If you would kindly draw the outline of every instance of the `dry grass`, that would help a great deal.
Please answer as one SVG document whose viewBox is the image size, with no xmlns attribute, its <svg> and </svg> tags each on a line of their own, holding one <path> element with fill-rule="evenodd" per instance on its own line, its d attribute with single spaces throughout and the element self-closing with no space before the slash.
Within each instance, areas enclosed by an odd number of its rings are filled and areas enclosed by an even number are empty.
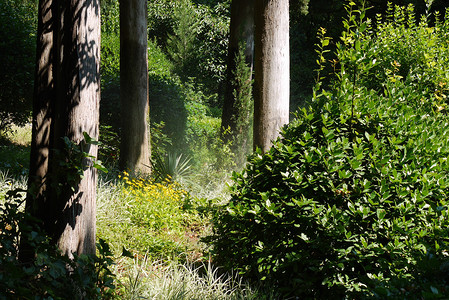
<svg viewBox="0 0 449 300">
<path fill-rule="evenodd" d="M 11 142 L 13 144 L 21 146 L 29 146 L 31 142 L 31 124 L 29 123 L 22 127 L 21 127 L 14 125 L 11 128 L 11 129 L 3 134 L 5 138 Z"/>
</svg>

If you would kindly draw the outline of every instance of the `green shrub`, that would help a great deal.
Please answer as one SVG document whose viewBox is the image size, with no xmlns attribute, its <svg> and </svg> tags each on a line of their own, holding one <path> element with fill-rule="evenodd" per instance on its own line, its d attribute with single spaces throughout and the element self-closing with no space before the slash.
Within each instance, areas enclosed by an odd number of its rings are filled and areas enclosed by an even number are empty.
<svg viewBox="0 0 449 300">
<path fill-rule="evenodd" d="M 393 293 L 396 281 L 408 288 L 407 283 L 413 281 L 418 284 L 422 271 L 418 264 L 425 260 L 436 261 L 444 258 L 449 224 L 446 199 L 448 194 L 449 183 L 445 150 L 438 154 L 436 150 L 447 143 L 434 145 L 421 138 L 409 139 L 398 138 L 397 132 L 380 120 L 366 113 L 355 119 L 329 105 L 321 109 L 303 110 L 283 133 L 283 138 L 265 155 L 258 154 L 252 157 L 244 173 L 234 175 L 233 199 L 217 216 L 215 225 L 214 248 L 218 261 L 228 267 L 235 267 L 245 276 L 274 282 L 289 294 L 306 297 L 340 296 L 361 291 L 365 293 Z M 439 119 L 413 128 L 423 130 L 427 137 L 436 133 L 427 126 L 441 126 Z M 420 121 L 410 113 L 405 117 L 411 122 Z M 422 291 L 417 284 L 412 292 Z M 439 273 L 438 266 L 433 272 Z"/>
<path fill-rule="evenodd" d="M 114 292 L 113 276 L 109 269 L 112 262 L 107 244 L 102 241 L 97 245 L 99 257 L 92 257 L 84 255 L 75 256 L 73 260 L 61 255 L 56 246 L 51 244 L 48 239 L 36 225 L 36 221 L 23 211 L 20 191 L 9 190 L 6 201 L 0 205 L 0 299 L 67 299 L 67 294 L 73 299 L 111 299 Z M 18 248 L 19 240 L 25 240 L 34 252 L 35 259 L 31 262 L 24 263 L 18 259 Z"/>
<path fill-rule="evenodd" d="M 370 25 L 363 18 L 365 12 L 356 10 L 351 4 L 346 8 L 350 11 L 337 55 L 340 63 L 332 92 L 316 88 L 312 105 L 299 111 L 293 121 L 281 131 L 281 136 L 267 154 L 256 153 L 249 160 L 245 171 L 233 175 L 232 200 L 214 216 L 214 234 L 207 239 L 213 246 L 215 261 L 230 269 L 235 269 L 247 278 L 264 281 L 275 286 L 286 296 L 321 299 L 365 298 L 443 298 L 448 288 L 448 224 L 449 165 L 447 160 L 449 141 L 448 117 L 432 105 L 434 98 L 433 93 L 423 94 L 419 88 L 408 86 L 409 82 L 384 69 L 383 79 L 379 79 L 383 92 L 367 84 L 370 73 L 385 56 L 378 56 L 377 48 L 382 39 L 371 38 Z M 414 75 L 425 77 L 435 71 L 431 68 L 417 68 L 411 61 L 410 69 Z M 439 31 L 430 29 L 415 30 L 423 41 L 430 38 L 424 33 Z M 394 27 L 385 26 L 385 36 L 398 30 Z M 396 52 L 397 61 L 408 53 Z M 446 66 L 438 71 L 449 75 L 449 70 Z M 436 49 L 427 49 L 430 54 Z M 428 46 L 421 46 L 424 52 Z"/>
<path fill-rule="evenodd" d="M 412 5 L 406 8 L 402 7 L 390 8 L 385 18 L 377 16 L 375 32 L 370 32 L 371 23 L 366 23 L 366 29 L 360 31 L 359 39 L 360 43 L 351 52 L 357 56 L 357 62 L 352 62 L 348 49 L 342 45 L 348 46 L 351 42 L 347 39 L 340 44 L 339 57 L 348 72 L 353 73 L 356 68 L 357 84 L 392 98 L 396 101 L 407 101 L 409 105 L 419 106 L 428 105 L 428 110 L 445 110 L 447 105 L 448 83 L 446 67 L 449 63 L 449 48 L 447 47 L 449 23 L 449 17 L 444 20 L 439 20 L 436 27 L 429 27 L 430 17 L 422 17 L 419 24 Z"/>
</svg>

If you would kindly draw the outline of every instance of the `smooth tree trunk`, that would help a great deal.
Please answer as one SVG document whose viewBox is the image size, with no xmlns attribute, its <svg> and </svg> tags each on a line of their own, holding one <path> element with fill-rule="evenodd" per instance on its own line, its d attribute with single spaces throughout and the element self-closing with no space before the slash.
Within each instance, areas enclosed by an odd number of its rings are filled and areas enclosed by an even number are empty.
<svg viewBox="0 0 449 300">
<path fill-rule="evenodd" d="M 148 121 L 149 115 L 148 88 L 148 54 L 147 49 L 148 45 L 147 38 L 147 0 L 120 0 L 120 93 L 121 103 L 122 125 L 120 157 L 120 169 L 137 173 L 150 173 L 150 154 L 149 131 Z"/>
<path fill-rule="evenodd" d="M 271 146 L 273 141 L 278 137 L 280 128 L 289 122 L 289 82 L 290 78 L 289 61 L 289 0 L 257 0 L 255 4 L 255 68 L 254 91 L 254 148 L 260 148 L 264 152 L 268 151 Z"/>
<path fill-rule="evenodd" d="M 58 246 L 63 254 L 73 258 L 73 253 L 95 255 L 95 240 L 96 190 L 97 174 L 91 157 L 97 157 L 97 145 L 85 143 L 84 132 L 94 139 L 98 139 L 100 84 L 99 66 L 100 60 L 100 14 L 99 0 L 71 0 L 65 1 L 39 0 L 39 18 L 37 44 L 37 56 L 35 80 L 35 87 L 29 183 L 29 191 L 26 203 L 26 210 L 42 221 L 41 227 L 51 238 L 52 242 Z M 30 246 L 22 244 L 22 258 L 31 258 Z"/>
<path fill-rule="evenodd" d="M 237 121 L 239 118 L 239 108 L 236 102 L 235 91 L 242 87 L 237 86 L 237 63 L 240 47 L 244 47 L 245 62 L 250 70 L 250 76 L 245 80 L 252 81 L 252 76 L 254 53 L 254 0 L 233 0 L 231 4 L 231 10 L 230 31 L 228 49 L 227 74 L 226 88 L 222 116 L 222 122 L 221 126 L 223 131 L 229 130 L 230 132 L 223 137 L 234 136 L 239 133 L 242 134 Z"/>
</svg>

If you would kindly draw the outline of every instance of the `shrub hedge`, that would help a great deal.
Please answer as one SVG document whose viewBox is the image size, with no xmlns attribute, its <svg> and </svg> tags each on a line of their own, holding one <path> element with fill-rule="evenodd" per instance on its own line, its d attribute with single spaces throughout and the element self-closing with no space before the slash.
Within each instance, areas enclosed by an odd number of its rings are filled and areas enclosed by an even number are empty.
<svg viewBox="0 0 449 300">
<path fill-rule="evenodd" d="M 303 299 L 381 298 L 418 299 L 443 298 L 448 292 L 448 244 L 449 142 L 448 121 L 444 101 L 434 102 L 445 98 L 437 88 L 449 73 L 448 66 L 437 63 L 441 58 L 432 52 L 447 53 L 447 39 L 441 23 L 434 28 L 429 27 L 425 19 L 417 27 L 411 18 L 401 22 L 387 22 L 374 31 L 369 20 L 364 20 L 364 13 L 351 3 L 347 5 L 348 17 L 344 21 L 345 31 L 337 47 L 334 83 L 331 92 L 316 86 L 312 104 L 296 113 L 296 118 L 282 130 L 281 136 L 267 154 L 258 152 L 251 156 L 244 171 L 233 175 L 232 200 L 218 211 L 214 219 L 214 233 L 206 240 L 212 244 L 215 261 L 230 269 L 235 269 L 246 278 L 265 281 L 281 291 L 285 297 L 297 296 Z M 408 48 L 411 43 L 399 43 L 391 37 L 399 31 L 404 35 L 414 36 L 413 52 Z M 399 75 L 396 69 L 398 61 L 407 61 L 408 67 Z M 392 12 L 395 21 L 404 11 L 402 7 Z M 427 61 L 413 59 L 413 53 L 421 53 Z M 432 43 L 441 38 L 445 43 Z M 432 75 L 437 71 L 441 76 Z"/>
</svg>

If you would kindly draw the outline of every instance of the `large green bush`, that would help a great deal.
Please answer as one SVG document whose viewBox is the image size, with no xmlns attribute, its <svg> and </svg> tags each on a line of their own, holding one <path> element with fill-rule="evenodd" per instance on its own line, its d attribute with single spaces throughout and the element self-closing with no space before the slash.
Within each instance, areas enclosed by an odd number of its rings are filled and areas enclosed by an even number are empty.
<svg viewBox="0 0 449 300">
<path fill-rule="evenodd" d="M 344 22 L 345 29 L 336 54 L 339 62 L 335 67 L 336 74 L 332 91 L 326 91 L 316 86 L 312 105 L 298 112 L 295 119 L 282 130 L 281 137 L 266 154 L 257 153 L 250 157 L 247 167 L 241 174 L 235 174 L 231 201 L 217 213 L 214 222 L 214 234 L 210 237 L 216 262 L 233 269 L 250 279 L 266 281 L 287 296 L 295 296 L 306 299 L 381 298 L 418 299 L 443 298 L 448 289 L 448 239 L 449 147 L 448 117 L 435 101 L 441 94 L 431 89 L 418 89 L 422 84 L 441 80 L 449 74 L 448 65 L 439 65 L 438 70 L 433 69 L 433 63 L 438 64 L 440 58 L 430 54 L 445 52 L 447 43 L 442 24 L 432 29 L 423 21 L 419 27 L 407 26 L 414 35 L 414 53 L 428 54 L 428 65 L 410 59 L 407 74 L 400 76 L 394 68 L 395 62 L 406 60 L 410 53 L 407 43 L 399 43 L 390 37 L 403 27 L 403 34 L 409 33 L 401 23 L 386 23 L 377 35 L 371 31 L 370 22 L 363 19 L 364 11 L 357 11 L 352 4 L 347 6 L 350 15 Z M 440 37 L 445 42 L 432 44 L 436 49 L 428 46 Z M 379 80 L 370 86 L 370 78 Z M 439 79 L 433 76 L 438 71 Z"/>
</svg>

